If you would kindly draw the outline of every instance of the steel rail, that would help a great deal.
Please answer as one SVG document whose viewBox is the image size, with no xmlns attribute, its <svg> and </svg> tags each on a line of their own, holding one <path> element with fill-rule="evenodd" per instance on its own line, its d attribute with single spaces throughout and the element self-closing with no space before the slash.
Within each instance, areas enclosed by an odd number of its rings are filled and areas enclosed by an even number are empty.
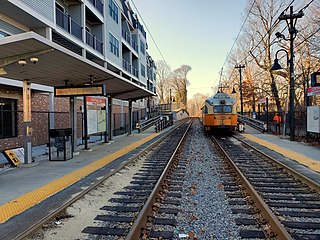
<svg viewBox="0 0 320 240">
<path fill-rule="evenodd" d="M 277 239 L 293 239 L 291 236 L 273 213 L 254 188 L 246 178 L 227 153 L 213 136 L 212 138 L 214 142 L 218 147 L 226 158 L 229 164 L 235 172 L 236 174 L 239 178 L 247 192 L 250 196 L 253 201 L 253 204 L 260 210 L 260 214 L 266 219 L 267 219 L 271 227 L 271 231 L 276 234 Z"/>
<path fill-rule="evenodd" d="M 143 228 L 146 224 L 148 220 L 148 216 L 150 215 L 152 211 L 152 206 L 155 204 L 156 200 L 156 196 L 163 190 L 163 183 L 167 176 L 171 166 L 174 158 L 183 141 L 191 126 L 193 121 L 191 119 L 190 122 L 185 132 L 182 137 L 173 153 L 168 162 L 164 170 L 156 184 L 152 192 L 148 198 L 142 209 L 138 215 L 131 228 L 125 239 L 128 240 L 135 240 L 139 239 L 140 236 Z"/>
<path fill-rule="evenodd" d="M 129 164 L 145 154 L 148 151 L 154 147 L 159 144 L 169 136 L 172 132 L 174 130 L 184 123 L 184 121 L 181 121 L 179 125 L 174 127 L 160 138 L 153 143 L 151 144 L 136 155 L 131 159 L 130 160 L 125 162 L 113 171 L 109 173 L 86 189 L 81 192 L 64 203 L 57 208 L 53 210 L 46 216 L 42 218 L 27 229 L 24 231 L 18 234 L 15 238 L 15 240 L 22 240 L 27 237 L 34 232 L 44 225 L 46 223 L 50 221 L 56 217 L 74 203 L 80 199 L 88 193 L 97 187 L 101 184 L 107 179 L 121 170 Z"/>
<path fill-rule="evenodd" d="M 254 147 L 247 143 L 241 139 L 237 137 L 233 136 L 236 139 L 242 143 L 246 146 L 257 152 L 270 161 L 268 162 L 274 163 L 279 166 L 283 168 L 284 170 L 295 178 L 299 180 L 304 183 L 311 188 L 319 192 L 320 190 L 320 184 L 316 182 L 304 175 L 303 175 L 290 167 L 275 159 L 269 155 Z"/>
</svg>

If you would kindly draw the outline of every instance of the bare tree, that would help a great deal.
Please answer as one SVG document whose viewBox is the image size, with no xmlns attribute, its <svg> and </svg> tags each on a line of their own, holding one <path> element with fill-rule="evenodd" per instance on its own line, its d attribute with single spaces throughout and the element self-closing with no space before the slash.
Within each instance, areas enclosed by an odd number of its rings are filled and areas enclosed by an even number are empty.
<svg viewBox="0 0 320 240">
<path fill-rule="evenodd" d="M 200 117 L 201 115 L 201 109 L 203 106 L 205 102 L 206 98 L 208 98 L 208 96 L 200 93 L 198 93 L 194 95 L 192 99 L 188 100 L 188 111 L 190 116 L 196 117 Z"/>
<path fill-rule="evenodd" d="M 157 69 L 157 94 L 159 98 L 159 103 L 166 103 L 166 96 L 170 95 L 169 94 L 169 85 L 170 79 L 172 75 L 171 69 L 170 67 L 165 61 L 161 60 L 156 63 Z"/>
<path fill-rule="evenodd" d="M 187 87 L 190 84 L 187 78 L 187 76 L 191 68 L 189 65 L 182 65 L 182 66 L 173 71 L 173 73 L 172 77 L 170 81 L 170 85 L 174 90 L 176 96 L 176 100 L 177 102 L 181 102 L 184 106 L 186 109 L 187 107 Z"/>
<path fill-rule="evenodd" d="M 253 3 L 251 0 L 249 4 L 254 4 L 251 10 L 251 12 L 246 29 L 246 33 L 250 40 L 251 50 L 249 51 L 251 56 L 255 62 L 258 67 L 263 71 L 268 74 L 268 81 L 270 85 L 272 94 L 274 100 L 276 105 L 277 111 L 281 112 L 281 104 L 279 94 L 279 88 L 277 84 L 277 80 L 276 76 L 279 75 L 287 78 L 289 75 L 285 72 L 277 71 L 279 72 L 275 72 L 269 71 L 273 63 L 274 54 L 273 49 L 275 32 L 279 31 L 278 18 L 281 12 L 285 10 L 288 5 L 288 1 L 280 0 L 258 0 Z"/>
</svg>

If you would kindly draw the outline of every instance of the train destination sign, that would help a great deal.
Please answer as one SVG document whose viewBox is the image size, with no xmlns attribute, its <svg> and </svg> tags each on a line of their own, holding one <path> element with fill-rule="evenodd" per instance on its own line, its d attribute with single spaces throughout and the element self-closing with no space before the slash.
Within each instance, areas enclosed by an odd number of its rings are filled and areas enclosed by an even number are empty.
<svg viewBox="0 0 320 240">
<path fill-rule="evenodd" d="M 55 87 L 54 89 L 54 93 L 55 97 L 62 97 L 81 96 L 105 96 L 106 94 L 106 86 L 103 84 L 99 85 L 91 85 L 75 86 L 71 86 Z"/>
</svg>

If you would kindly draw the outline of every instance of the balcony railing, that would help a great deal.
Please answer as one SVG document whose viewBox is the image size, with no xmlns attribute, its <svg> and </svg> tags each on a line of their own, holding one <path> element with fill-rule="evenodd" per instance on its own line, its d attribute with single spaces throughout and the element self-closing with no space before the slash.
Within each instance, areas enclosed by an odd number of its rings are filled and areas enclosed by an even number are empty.
<svg viewBox="0 0 320 240">
<path fill-rule="evenodd" d="M 76 22 L 71 19 L 70 18 L 71 34 L 72 34 L 76 36 L 77 37 L 82 40 L 83 39 L 82 36 L 82 27 L 76 23 Z"/>
<path fill-rule="evenodd" d="M 75 36 L 81 40 L 83 39 L 82 36 L 82 27 L 74 21 L 72 20 L 71 16 L 66 14 L 60 10 L 61 9 L 56 8 L 56 24 L 58 25 L 68 32 Z"/>
<path fill-rule="evenodd" d="M 131 39 L 131 37 L 129 33 L 124 29 L 122 29 L 122 36 L 130 45 Z"/>
<path fill-rule="evenodd" d="M 138 46 L 135 40 L 133 39 L 132 38 L 131 45 L 136 52 L 138 52 Z"/>
<path fill-rule="evenodd" d="M 98 11 L 103 15 L 103 2 L 102 4 L 101 0 L 89 0 L 93 5 L 94 6 L 95 6 Z"/>
<path fill-rule="evenodd" d="M 132 66 L 132 74 L 136 77 L 138 78 L 138 72 L 137 68 L 136 68 Z"/>
<path fill-rule="evenodd" d="M 102 54 L 103 54 L 103 43 L 93 35 L 90 32 L 86 31 L 86 43 L 94 49 L 98 51 Z"/>
<path fill-rule="evenodd" d="M 123 60 L 123 69 L 128 72 L 131 73 L 131 64 L 127 61 L 124 59 Z"/>
</svg>

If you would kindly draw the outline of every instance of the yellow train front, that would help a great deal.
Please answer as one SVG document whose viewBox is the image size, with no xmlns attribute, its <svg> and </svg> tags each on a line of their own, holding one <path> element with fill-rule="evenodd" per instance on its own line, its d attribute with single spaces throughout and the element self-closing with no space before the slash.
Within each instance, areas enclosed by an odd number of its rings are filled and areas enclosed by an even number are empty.
<svg viewBox="0 0 320 240">
<path fill-rule="evenodd" d="M 232 97 L 227 94 L 222 92 L 218 92 L 213 96 L 210 97 L 205 100 L 205 104 L 202 108 L 202 121 L 205 131 L 235 131 L 237 126 L 237 121 L 236 102 L 235 98 Z"/>
</svg>

